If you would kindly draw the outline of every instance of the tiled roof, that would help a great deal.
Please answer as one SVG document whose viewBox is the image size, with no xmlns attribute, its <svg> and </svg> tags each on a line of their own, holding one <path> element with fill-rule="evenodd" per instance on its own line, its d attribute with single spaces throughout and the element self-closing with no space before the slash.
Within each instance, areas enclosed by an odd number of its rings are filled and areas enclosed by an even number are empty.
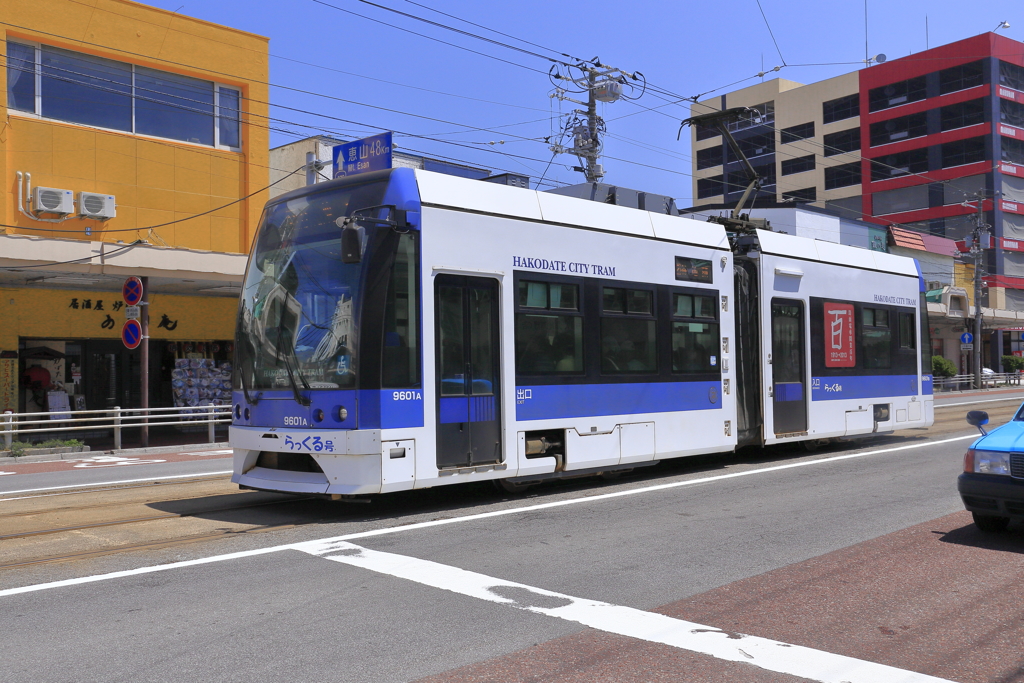
<svg viewBox="0 0 1024 683">
<path fill-rule="evenodd" d="M 958 253 L 954 241 L 946 238 L 897 227 L 890 226 L 889 231 L 891 243 L 895 246 L 918 250 L 952 257 Z"/>
</svg>

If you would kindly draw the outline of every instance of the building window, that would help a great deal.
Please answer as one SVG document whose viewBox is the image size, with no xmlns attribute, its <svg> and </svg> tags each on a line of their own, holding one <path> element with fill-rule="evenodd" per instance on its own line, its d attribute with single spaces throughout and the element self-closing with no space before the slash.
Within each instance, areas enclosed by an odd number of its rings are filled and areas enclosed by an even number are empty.
<svg viewBox="0 0 1024 683">
<path fill-rule="evenodd" d="M 884 309 L 876 309 L 864 307 L 862 311 L 862 331 L 864 367 L 871 369 L 885 369 L 891 367 L 891 331 L 889 325 L 889 311 Z"/>
<path fill-rule="evenodd" d="M 795 142 L 800 140 L 814 137 L 814 122 L 809 122 L 782 129 L 780 132 L 781 136 L 781 140 L 782 144 Z"/>
<path fill-rule="evenodd" d="M 816 201 L 816 187 L 810 187 L 802 189 L 789 191 L 782 193 L 780 201 L 787 202 L 804 203 Z"/>
<path fill-rule="evenodd" d="M 907 139 L 925 136 L 927 132 L 927 116 L 925 112 L 910 115 L 870 124 L 869 140 L 871 146 L 877 146 Z"/>
<path fill-rule="evenodd" d="M 872 194 L 872 212 L 875 216 L 898 213 L 929 208 L 929 185 L 925 184 L 879 192 Z"/>
<path fill-rule="evenodd" d="M 7 101 L 9 109 L 34 113 L 36 106 L 36 89 L 35 84 L 36 62 L 36 55 L 33 47 L 12 42 L 8 42 L 7 53 Z"/>
<path fill-rule="evenodd" d="M 926 90 L 926 80 L 924 76 L 906 80 L 871 89 L 869 93 L 869 111 L 873 112 L 908 103 L 925 99 L 927 95 Z"/>
<path fill-rule="evenodd" d="M 781 160 L 781 175 L 785 176 L 799 173 L 814 170 L 815 166 L 815 154 L 792 159 Z"/>
<path fill-rule="evenodd" d="M 717 350 L 719 346 L 719 327 L 716 317 L 715 297 L 674 293 L 673 297 L 672 316 L 672 373 L 718 373 L 720 367 L 717 356 Z"/>
<path fill-rule="evenodd" d="M 722 165 L 723 161 L 723 150 L 721 145 L 717 145 L 706 149 L 697 150 L 696 155 L 696 159 L 697 169 L 704 169 Z"/>
<path fill-rule="evenodd" d="M 828 190 L 861 184 L 861 165 L 860 161 L 832 167 L 824 169 L 825 181 L 825 189 Z"/>
<path fill-rule="evenodd" d="M 978 61 L 949 68 L 939 72 L 940 94 L 945 94 L 977 86 L 984 84 L 984 61 Z"/>
<path fill-rule="evenodd" d="M 741 169 L 726 173 L 725 190 L 726 193 L 738 192 L 745 190 L 750 183 L 750 179 L 745 169 Z M 774 162 L 753 167 L 755 172 L 761 177 L 763 187 L 775 185 L 776 181 L 775 168 Z"/>
<path fill-rule="evenodd" d="M 560 374 L 579 374 L 584 371 L 583 358 L 583 321 L 579 306 L 579 285 L 573 284 L 520 280 L 518 284 L 518 308 L 515 327 L 516 359 L 516 372 L 521 375 Z"/>
<path fill-rule="evenodd" d="M 841 120 L 859 116 L 859 93 L 846 96 L 825 102 L 823 104 L 823 122 L 826 124 Z"/>
<path fill-rule="evenodd" d="M 857 151 L 861 149 L 861 140 L 859 127 L 824 135 L 824 141 L 825 149 L 824 154 L 826 157 L 844 153 Z"/>
<path fill-rule="evenodd" d="M 708 178 L 699 178 L 697 181 L 697 195 L 698 199 L 704 199 L 710 197 L 721 195 L 724 193 L 723 186 L 724 184 L 723 175 L 719 175 Z"/>
<path fill-rule="evenodd" d="M 748 110 L 739 119 L 732 121 L 727 124 L 727 128 L 730 132 L 734 132 L 755 126 L 762 125 L 769 125 L 773 124 L 775 120 L 774 111 L 774 102 L 772 101 L 745 108 Z"/>
<path fill-rule="evenodd" d="M 35 46 L 16 43 L 8 43 L 8 101 L 10 108 L 46 118 L 100 128 L 187 142 L 215 147 L 236 149 L 240 147 L 240 91 L 211 82 L 43 45 Z"/>
<path fill-rule="evenodd" d="M 708 127 L 699 124 L 695 126 L 696 140 L 699 141 L 721 136 L 720 132 L 717 127 Z"/>
<path fill-rule="evenodd" d="M 1020 91 L 1024 91 L 1024 67 L 1002 61 L 999 62 L 999 81 L 1001 85 Z"/>
<path fill-rule="evenodd" d="M 1018 140 L 1011 138 L 1001 137 L 1001 161 L 1024 165 L 1024 141 Z"/>
<path fill-rule="evenodd" d="M 775 138 L 774 133 L 762 133 L 743 138 L 736 140 L 737 145 L 746 157 L 750 159 L 775 152 Z M 728 161 L 738 161 L 735 152 L 729 146 L 727 156 Z"/>
<path fill-rule="evenodd" d="M 941 124 L 941 130 L 946 131 L 983 123 L 985 119 L 985 100 L 977 99 L 940 108 Z"/>
<path fill-rule="evenodd" d="M 984 161 L 986 157 L 985 137 L 977 137 L 943 144 L 941 149 L 942 159 L 942 168 L 946 168 Z"/>
<path fill-rule="evenodd" d="M 878 181 L 910 174 L 926 172 L 928 168 L 928 151 L 926 147 L 871 159 L 871 181 Z"/>
<path fill-rule="evenodd" d="M 1018 127 L 1024 128 L 1024 104 L 1018 103 L 1010 100 L 1000 99 L 1000 119 L 1001 123 Z"/>
<path fill-rule="evenodd" d="M 943 205 L 961 204 L 966 197 L 970 197 L 980 192 L 991 194 L 989 190 L 990 180 L 987 174 L 982 174 L 951 179 L 942 183 L 943 193 Z"/>
<path fill-rule="evenodd" d="M 604 287 L 602 298 L 601 341 L 601 374 L 657 373 L 656 324 L 654 317 L 654 295 L 652 291 L 635 289 Z"/>
</svg>

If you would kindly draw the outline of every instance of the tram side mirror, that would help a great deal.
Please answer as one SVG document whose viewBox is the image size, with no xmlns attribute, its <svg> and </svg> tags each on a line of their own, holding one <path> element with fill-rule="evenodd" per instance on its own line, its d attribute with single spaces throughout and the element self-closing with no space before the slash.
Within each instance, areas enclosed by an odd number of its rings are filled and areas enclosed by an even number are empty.
<svg viewBox="0 0 1024 683">
<path fill-rule="evenodd" d="M 357 264 L 361 262 L 362 255 L 363 229 L 354 224 L 351 220 L 346 219 L 341 221 L 341 250 L 342 262 L 346 264 Z"/>
<path fill-rule="evenodd" d="M 978 428 L 984 436 L 987 432 L 983 428 L 983 426 L 988 424 L 989 420 L 988 412 L 977 410 L 967 412 L 966 420 L 969 424 Z"/>
</svg>

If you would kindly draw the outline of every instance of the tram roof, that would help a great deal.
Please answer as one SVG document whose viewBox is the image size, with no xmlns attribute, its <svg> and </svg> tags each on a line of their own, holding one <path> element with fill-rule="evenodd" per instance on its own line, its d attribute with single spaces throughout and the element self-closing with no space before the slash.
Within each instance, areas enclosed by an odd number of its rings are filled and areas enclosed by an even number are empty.
<svg viewBox="0 0 1024 683">
<path fill-rule="evenodd" d="M 529 220 L 598 230 L 729 250 L 729 243 L 723 226 L 681 217 L 655 213 L 633 208 L 605 204 L 582 199 L 468 179 L 437 173 L 415 170 L 421 201 L 424 205 L 444 207 Z"/>
<path fill-rule="evenodd" d="M 848 266 L 917 277 L 918 271 L 914 259 L 882 252 L 824 241 L 761 230 L 757 230 L 757 234 L 761 252 L 767 254 Z"/>
</svg>

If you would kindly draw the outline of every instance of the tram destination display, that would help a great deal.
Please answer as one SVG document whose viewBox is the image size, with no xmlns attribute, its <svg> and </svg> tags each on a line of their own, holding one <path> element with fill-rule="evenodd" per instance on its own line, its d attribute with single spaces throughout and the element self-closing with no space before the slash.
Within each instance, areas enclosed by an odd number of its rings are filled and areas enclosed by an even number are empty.
<svg viewBox="0 0 1024 683">
<path fill-rule="evenodd" d="M 711 260 L 676 256 L 675 259 L 675 280 L 703 283 L 713 283 Z"/>
</svg>

